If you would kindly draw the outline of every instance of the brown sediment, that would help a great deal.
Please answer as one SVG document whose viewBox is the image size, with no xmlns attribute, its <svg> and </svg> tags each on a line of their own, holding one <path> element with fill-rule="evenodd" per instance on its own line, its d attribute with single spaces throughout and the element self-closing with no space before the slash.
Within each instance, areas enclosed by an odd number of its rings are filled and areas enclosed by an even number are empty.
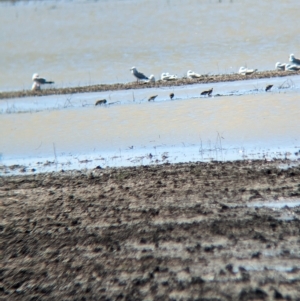
<svg viewBox="0 0 300 301">
<path fill-rule="evenodd" d="M 145 83 L 141 83 L 134 82 L 128 83 L 106 84 L 102 84 L 87 86 L 78 87 L 41 89 L 40 91 L 33 91 L 29 90 L 6 92 L 0 92 L 0 99 L 4 99 L 21 97 L 53 95 L 92 92 L 113 91 L 120 90 L 137 89 L 159 87 L 170 87 L 187 85 L 196 84 L 201 84 L 223 82 L 243 80 L 254 79 L 270 78 L 277 77 L 282 77 L 294 75 L 299 75 L 300 71 L 297 72 L 293 71 L 276 71 L 267 71 L 257 72 L 250 75 L 230 74 L 208 75 L 203 75 L 199 78 L 195 79 L 182 78 L 177 80 L 171 81 L 165 81 L 159 80 L 154 83 L 153 82 Z"/>
<path fill-rule="evenodd" d="M 300 224 L 300 207 L 278 209 L 256 208 L 246 205 L 259 201 L 279 200 L 283 198 L 300 200 L 300 167 L 296 166 L 288 168 L 289 161 L 237 161 L 227 162 L 168 164 L 125 168 L 96 169 L 83 172 L 78 171 L 4 177 L 0 177 L 0 299 L 7 300 L 265 300 L 299 300 L 300 258 L 299 232 Z M 282 212 L 291 218 L 280 218 Z"/>
</svg>

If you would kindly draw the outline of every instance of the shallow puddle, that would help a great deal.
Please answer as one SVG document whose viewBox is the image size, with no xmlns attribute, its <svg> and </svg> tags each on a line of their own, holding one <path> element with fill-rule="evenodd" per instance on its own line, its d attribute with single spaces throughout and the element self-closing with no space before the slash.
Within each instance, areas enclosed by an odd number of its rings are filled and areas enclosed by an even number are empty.
<svg viewBox="0 0 300 301">
<path fill-rule="evenodd" d="M 267 270 L 272 271 L 284 272 L 289 273 L 295 271 L 295 272 L 298 271 L 296 264 L 293 266 L 275 265 L 269 265 L 263 264 L 265 265 L 257 264 L 251 264 L 247 265 L 241 265 L 241 267 L 250 272 L 253 271 L 263 271 Z M 234 273 L 240 272 L 238 267 L 234 267 L 233 269 Z"/>
<path fill-rule="evenodd" d="M 300 206 L 300 199 L 281 199 L 279 200 L 262 201 L 256 202 L 252 202 L 247 204 L 248 207 L 254 207 L 258 208 L 263 207 L 278 209 L 289 208 L 293 208 L 299 206 Z"/>
</svg>

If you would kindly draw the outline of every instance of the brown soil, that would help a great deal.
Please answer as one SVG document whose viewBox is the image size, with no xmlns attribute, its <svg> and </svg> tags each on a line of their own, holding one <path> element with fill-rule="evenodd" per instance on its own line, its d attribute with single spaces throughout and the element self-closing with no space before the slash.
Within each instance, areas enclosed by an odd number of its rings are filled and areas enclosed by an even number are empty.
<svg viewBox="0 0 300 301">
<path fill-rule="evenodd" d="M 256 201 L 277 200 L 281 198 L 300 198 L 300 167 L 286 167 L 289 162 L 239 161 L 229 162 L 172 164 L 112 169 L 97 169 L 85 172 L 76 171 L 20 176 L 9 176 L 0 178 L 0 300 L 225 300 L 300 300 L 300 280 L 299 207 L 276 210 L 245 206 Z M 283 213 L 292 219 L 279 218 Z"/>
<path fill-rule="evenodd" d="M 66 94 L 82 93 L 87 92 L 93 92 L 110 91 L 147 88 L 156 87 L 169 87 L 186 85 L 195 84 L 200 84 L 233 81 L 241 80 L 256 79 L 278 77 L 283 77 L 293 75 L 299 75 L 300 71 L 297 72 L 293 71 L 278 71 L 267 71 L 257 72 L 253 74 L 248 76 L 237 74 L 204 75 L 197 79 L 191 79 L 183 78 L 173 81 L 163 81 L 159 80 L 154 83 L 140 83 L 134 82 L 123 84 L 102 84 L 90 86 L 77 87 L 69 88 L 47 89 L 43 89 L 39 91 L 34 91 L 28 90 L 8 92 L 0 92 L 0 99 L 14 98 L 18 97 L 39 96 L 51 95 Z"/>
</svg>

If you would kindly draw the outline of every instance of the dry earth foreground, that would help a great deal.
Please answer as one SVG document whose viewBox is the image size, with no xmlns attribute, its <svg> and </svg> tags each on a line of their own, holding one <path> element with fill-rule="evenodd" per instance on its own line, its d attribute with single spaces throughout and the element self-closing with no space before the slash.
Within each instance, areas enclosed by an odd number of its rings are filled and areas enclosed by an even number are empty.
<svg viewBox="0 0 300 301">
<path fill-rule="evenodd" d="M 285 207 L 281 209 L 250 206 L 255 202 L 281 201 L 286 199 L 299 202 L 300 190 L 300 167 L 290 161 L 249 161 L 169 164 L 123 168 L 112 168 L 3 177 L 0 178 L 0 202 L 1 206 L 0 233 L 0 300 L 300 300 L 300 207 Z"/>
<path fill-rule="evenodd" d="M 142 88 L 163 87 L 167 87 L 182 86 L 192 84 L 199 84 L 212 83 L 234 81 L 240 80 L 255 79 L 269 78 L 280 77 L 284 77 L 294 75 L 300 75 L 300 71 L 279 71 L 276 70 L 272 71 L 263 71 L 254 73 L 250 75 L 233 74 L 203 75 L 197 79 L 180 78 L 176 80 L 170 81 L 165 81 L 159 80 L 154 83 L 150 83 L 140 82 L 141 83 L 134 82 L 122 84 L 121 83 L 115 84 L 102 84 L 78 87 L 62 88 L 58 88 L 42 89 L 39 91 L 24 90 L 20 91 L 4 92 L 0 92 L 0 99 L 34 96 L 56 95 L 61 94 L 71 94 L 89 92 L 96 92 L 109 91 L 124 90 Z M 31 86 L 31 82 L 29 82 L 29 86 Z"/>
</svg>

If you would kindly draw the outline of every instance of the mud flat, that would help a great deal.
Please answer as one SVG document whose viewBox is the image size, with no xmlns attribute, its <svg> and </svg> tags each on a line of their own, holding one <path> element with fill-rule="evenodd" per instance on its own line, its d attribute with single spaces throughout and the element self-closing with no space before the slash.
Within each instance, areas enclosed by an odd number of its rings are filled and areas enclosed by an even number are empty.
<svg viewBox="0 0 300 301">
<path fill-rule="evenodd" d="M 248 161 L 170 164 L 122 168 L 113 168 L 39 174 L 22 176 L 0 177 L 0 202 L 1 206 L 0 237 L 0 300 L 226 300 L 300 300 L 300 255 L 299 232 L 300 167 L 287 160 L 270 161 Z M 283 204 L 275 207 L 260 205 L 271 201 Z"/>
<path fill-rule="evenodd" d="M 0 92 L 0 99 L 4 99 L 20 97 L 39 96 L 80 93 L 89 92 L 95 92 L 112 91 L 134 89 L 149 88 L 158 87 L 164 87 L 181 86 L 195 84 L 202 84 L 233 81 L 253 79 L 271 78 L 278 77 L 284 77 L 294 75 L 299 75 L 300 71 L 297 72 L 293 71 L 278 71 L 265 71 L 257 72 L 251 75 L 230 74 L 208 75 L 202 75 L 199 79 L 194 79 L 182 78 L 177 80 L 171 81 L 165 81 L 159 80 L 154 83 L 140 83 L 134 82 L 122 84 L 121 83 L 115 84 L 103 84 L 87 86 L 77 87 L 63 88 L 59 88 L 43 89 L 39 91 L 24 90 L 20 91 L 4 92 Z"/>
</svg>

